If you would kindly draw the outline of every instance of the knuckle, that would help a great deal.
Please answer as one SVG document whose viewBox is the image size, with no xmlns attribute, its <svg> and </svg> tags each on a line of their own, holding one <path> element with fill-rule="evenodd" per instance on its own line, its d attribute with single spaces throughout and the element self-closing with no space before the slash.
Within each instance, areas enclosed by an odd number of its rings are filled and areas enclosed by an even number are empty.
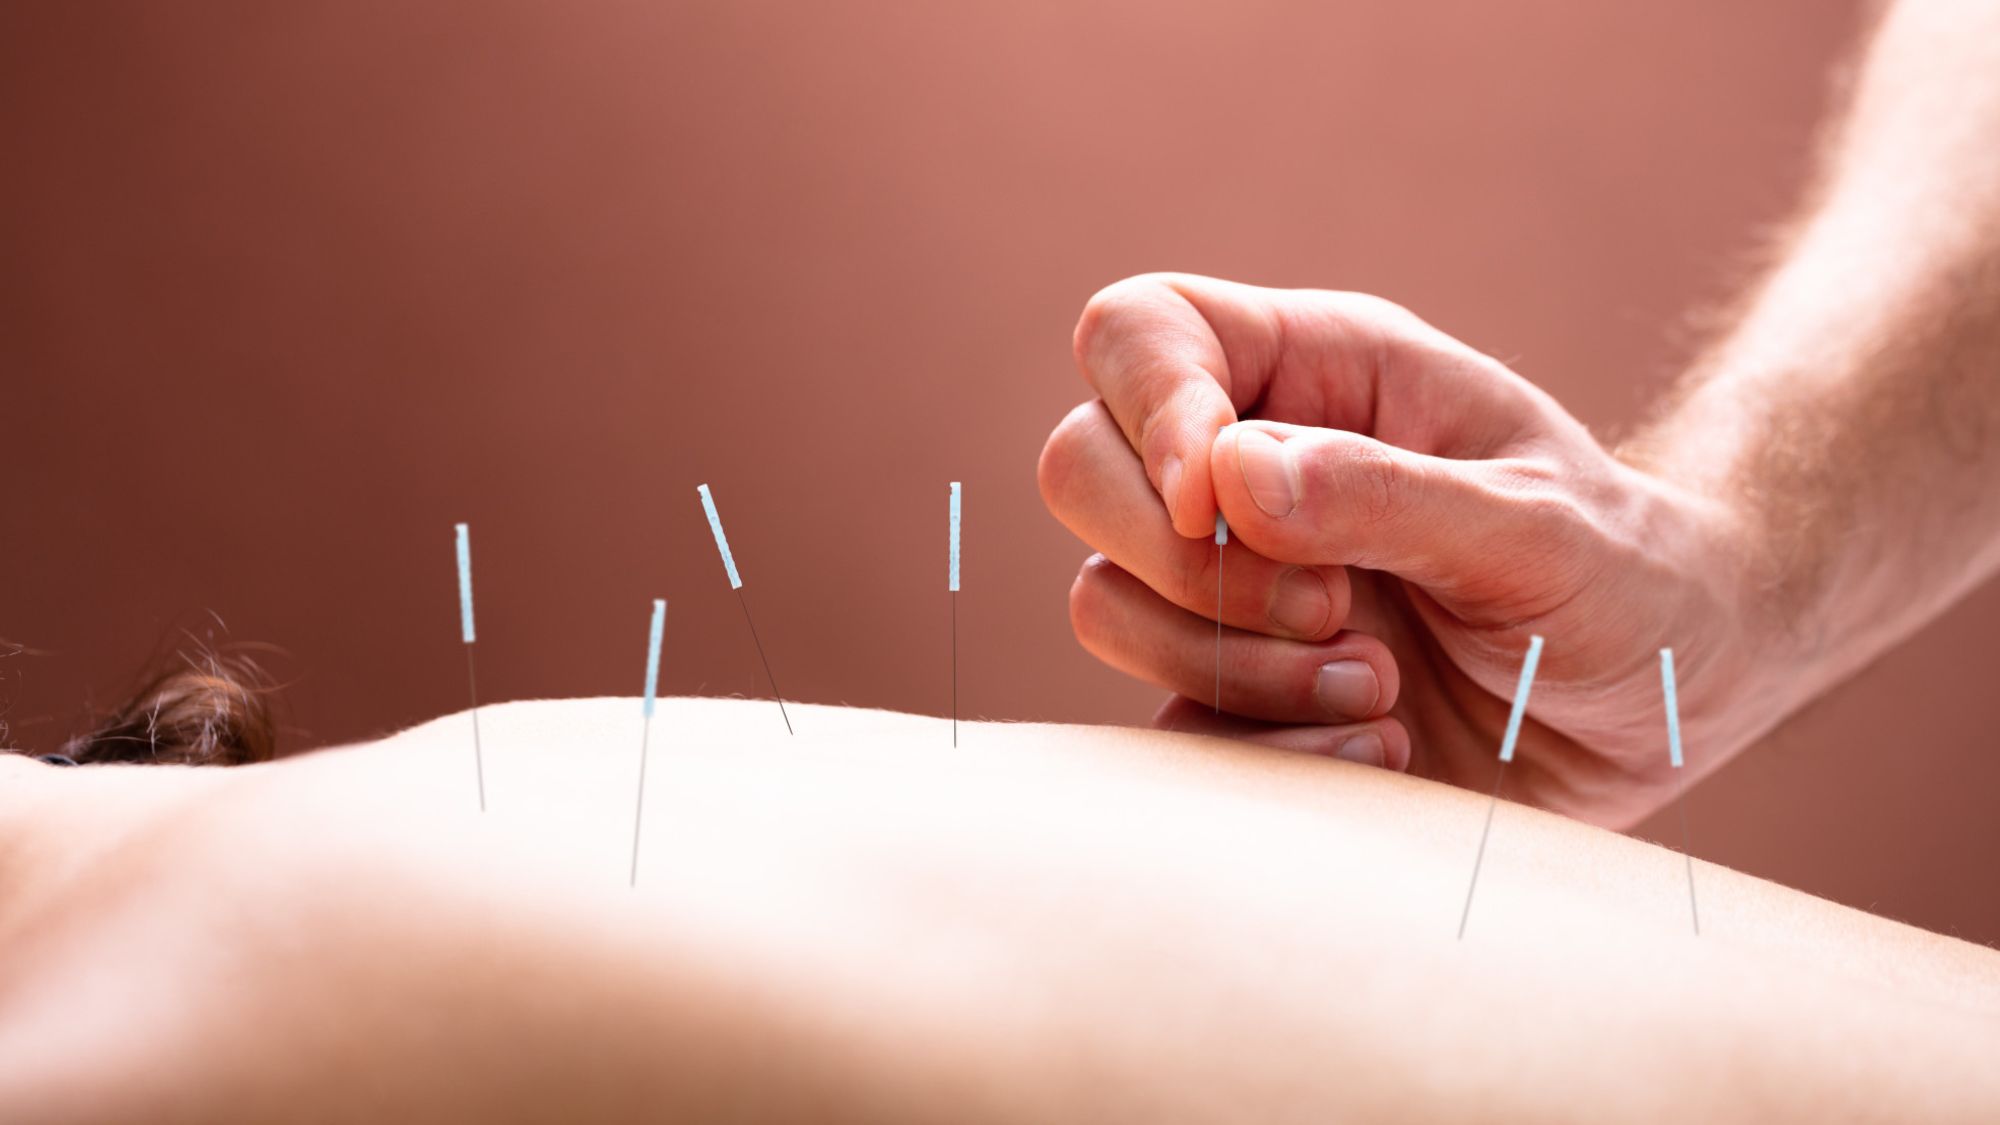
<svg viewBox="0 0 2000 1125">
<path fill-rule="evenodd" d="M 1374 322 L 1379 323 L 1408 324 L 1419 320 L 1416 314 L 1401 304 L 1373 294 L 1356 291 L 1327 291 L 1324 296 L 1329 310 L 1347 319 L 1363 323 Z"/>
<path fill-rule="evenodd" d="M 1502 486 L 1512 503 L 1513 513 L 1520 522 L 1538 535 L 1561 532 L 1575 527 L 1587 520 L 1586 506 L 1582 498 L 1566 484 L 1561 466 L 1545 459 L 1516 459 L 1506 465 L 1501 478 Z"/>
<path fill-rule="evenodd" d="M 1551 577 L 1566 575 L 1583 565 L 1593 553 L 1587 546 L 1590 540 L 1590 518 L 1575 498 L 1562 493 L 1540 492 L 1524 497 L 1518 504 L 1518 528 L 1514 537 L 1520 557 Z"/>
<path fill-rule="evenodd" d="M 1109 289 L 1105 289 L 1092 296 L 1086 304 L 1073 331 L 1072 348 L 1074 358 L 1079 367 L 1088 368 L 1104 331 L 1106 321 L 1114 315 Z"/>
<path fill-rule="evenodd" d="M 1351 351 L 1380 350 L 1383 340 L 1406 339 L 1422 335 L 1428 326 L 1416 313 L 1393 301 L 1368 293 L 1349 291 L 1324 291 L 1319 294 L 1317 310 L 1327 330 L 1336 334 Z"/>
<path fill-rule="evenodd" d="M 1346 499 L 1367 526 L 1377 526 L 1394 522 L 1416 498 L 1410 495 L 1420 478 L 1408 470 L 1394 454 L 1378 444 L 1357 444 L 1346 456 L 1342 475 L 1347 482 Z"/>
<path fill-rule="evenodd" d="M 1589 502 L 1565 483 L 1559 465 L 1538 460 L 1522 460 L 1507 466 L 1499 491 L 1506 505 L 1512 547 L 1545 566 L 1559 563 L 1576 553 L 1578 546 L 1589 538 L 1594 518 Z"/>
<path fill-rule="evenodd" d="M 1073 333 L 1073 355 L 1080 366 L 1088 367 L 1108 338 L 1113 335 L 1124 315 L 1146 290 L 1158 284 L 1157 275 L 1137 275 L 1113 283 L 1099 290 L 1088 299 Z"/>
<path fill-rule="evenodd" d="M 1515 504 L 1517 514 L 1522 523 L 1530 525 L 1538 535 L 1566 533 L 1583 522 L 1583 512 L 1576 498 L 1565 493 L 1549 490 L 1536 490 L 1518 498 Z"/>
<path fill-rule="evenodd" d="M 1126 297 L 1132 285 L 1132 277 L 1106 285 L 1084 302 L 1084 312 L 1076 320 L 1076 332 L 1070 333 L 1070 345 L 1080 366 L 1090 366 L 1090 357 L 1098 352 L 1098 346 L 1126 304 Z"/>
</svg>

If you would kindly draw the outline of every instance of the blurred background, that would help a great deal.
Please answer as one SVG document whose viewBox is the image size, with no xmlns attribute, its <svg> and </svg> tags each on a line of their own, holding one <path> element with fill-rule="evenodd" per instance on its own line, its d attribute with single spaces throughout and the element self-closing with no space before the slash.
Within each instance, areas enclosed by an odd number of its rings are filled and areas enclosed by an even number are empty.
<svg viewBox="0 0 2000 1125">
<path fill-rule="evenodd" d="M 450 525 L 471 522 L 484 699 L 638 692 L 649 598 L 671 598 L 665 691 L 762 694 L 761 672 L 704 526 L 694 485 L 714 486 L 779 683 L 790 698 L 941 713 L 947 709 L 946 483 L 966 482 L 960 684 L 967 715 L 1094 722 L 1144 722 L 1159 694 L 1095 664 L 1071 639 L 1064 596 L 1085 550 L 1042 510 L 1033 465 L 1046 432 L 1086 393 L 1069 360 L 1069 329 L 1092 291 L 1155 268 L 1381 293 L 1518 367 L 1608 438 L 1634 425 L 1692 348 L 1689 312 L 1730 292 L 1755 235 L 1785 215 L 1800 188 L 1835 70 L 1866 23 L 1859 5 L 1793 0 L 1751 4 L 1183 2 L 545 2 L 15 3 L 0 7 L 0 398 L 8 503 L 0 561 L 0 636 L 28 650 L 0 661 L 0 701 L 13 743 L 49 751 L 189 632 L 276 645 L 291 748 L 369 736 L 464 705 Z M 1989 588 L 1689 797 L 1696 854 L 1845 902 L 1984 942 L 2000 939 L 2000 894 L 1979 861 L 2000 847 L 1990 650 L 2000 592 Z"/>
</svg>

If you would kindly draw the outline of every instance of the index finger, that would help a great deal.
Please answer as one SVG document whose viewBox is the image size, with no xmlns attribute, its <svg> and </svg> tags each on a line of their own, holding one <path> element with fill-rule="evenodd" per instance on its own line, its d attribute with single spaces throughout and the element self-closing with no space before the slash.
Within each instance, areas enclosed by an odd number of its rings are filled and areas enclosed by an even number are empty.
<svg viewBox="0 0 2000 1125">
<path fill-rule="evenodd" d="M 1074 333 L 1075 356 L 1083 376 L 1097 391 L 1136 452 L 1177 533 L 1195 539 L 1213 534 L 1217 509 L 1209 472 L 1209 450 L 1221 429 L 1237 420 L 1236 402 L 1253 403 L 1280 350 L 1282 334 L 1273 291 L 1191 275 L 1151 274 L 1129 278 L 1098 292 L 1087 305 Z"/>
</svg>

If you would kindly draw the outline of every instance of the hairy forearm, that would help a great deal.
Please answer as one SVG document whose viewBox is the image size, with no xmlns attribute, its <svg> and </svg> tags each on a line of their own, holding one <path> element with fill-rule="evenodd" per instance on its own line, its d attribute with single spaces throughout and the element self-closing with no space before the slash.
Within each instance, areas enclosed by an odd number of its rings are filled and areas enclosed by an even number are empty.
<svg viewBox="0 0 2000 1125">
<path fill-rule="evenodd" d="M 2000 462 L 2000 52 L 2000 4 L 1987 0 L 1916 0 L 1888 12 L 1856 78 L 1852 107 L 1829 146 L 1820 185 L 1777 262 L 1754 290 L 1733 330 L 1699 364 L 1668 416 L 1621 451 L 1630 462 L 1726 503 L 1736 517 L 1750 604 L 1796 704 L 1846 675 L 1935 615 L 2000 564 L 2000 490 L 1990 486 Z"/>
</svg>

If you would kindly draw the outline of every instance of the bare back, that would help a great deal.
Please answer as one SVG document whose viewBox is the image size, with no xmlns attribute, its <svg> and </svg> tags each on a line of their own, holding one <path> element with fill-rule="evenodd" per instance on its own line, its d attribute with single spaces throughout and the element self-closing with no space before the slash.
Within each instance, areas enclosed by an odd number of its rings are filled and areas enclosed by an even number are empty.
<svg viewBox="0 0 2000 1125">
<path fill-rule="evenodd" d="M 1465 939 L 1455 940 L 1486 798 L 1382 771 L 1165 732 L 1021 725 L 966 726 L 956 751 L 938 720 L 835 708 L 798 708 L 791 739 L 765 703 L 670 699 L 655 719 L 637 886 L 629 885 L 641 717 L 630 699 L 496 705 L 481 712 L 489 811 L 477 809 L 468 719 L 453 715 L 378 742 L 230 771 L 145 767 L 60 770 L 15 759 L 1 774 L 0 1114 L 6 1121 L 757 1118 L 875 1121 L 1199 1120 L 1539 1116 L 1704 1119 L 1788 1115 L 1987 1118 L 2000 1104 L 2000 955 L 1697 863 L 1703 934 L 1691 934 L 1684 869 L 1677 854 L 1508 803 L 1499 808 Z"/>
</svg>

